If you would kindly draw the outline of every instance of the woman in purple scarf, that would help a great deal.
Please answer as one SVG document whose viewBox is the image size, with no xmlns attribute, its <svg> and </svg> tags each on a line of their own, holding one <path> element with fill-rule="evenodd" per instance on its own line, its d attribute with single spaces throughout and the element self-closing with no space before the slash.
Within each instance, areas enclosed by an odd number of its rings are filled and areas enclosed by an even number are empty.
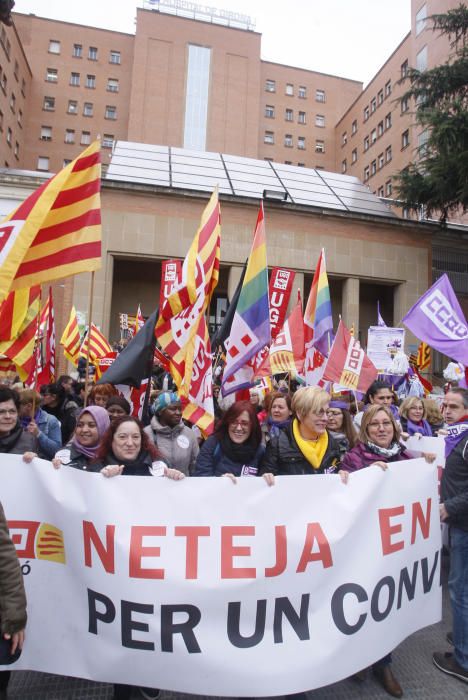
<svg viewBox="0 0 468 700">
<path fill-rule="evenodd" d="M 108 413 L 105 408 L 98 406 L 88 406 L 81 411 L 78 415 L 74 434 L 70 443 L 56 454 L 52 462 L 55 468 L 59 468 L 62 465 L 88 471 L 97 471 L 101 470 L 97 466 L 93 465 L 93 460 L 96 459 L 99 446 L 104 435 L 110 425 L 110 421 Z"/>
<path fill-rule="evenodd" d="M 410 436 L 417 434 L 429 437 L 433 436 L 433 432 L 431 426 L 427 420 L 427 416 L 426 409 L 422 400 L 414 396 L 406 398 L 401 405 L 399 410 L 400 414 L 400 420 L 402 431 Z"/>
</svg>

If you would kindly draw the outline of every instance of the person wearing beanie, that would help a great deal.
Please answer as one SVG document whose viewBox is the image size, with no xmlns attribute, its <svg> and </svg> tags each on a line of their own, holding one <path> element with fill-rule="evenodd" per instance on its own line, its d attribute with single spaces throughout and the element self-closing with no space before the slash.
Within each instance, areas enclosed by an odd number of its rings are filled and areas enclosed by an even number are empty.
<svg viewBox="0 0 468 700">
<path fill-rule="evenodd" d="M 197 438 L 194 432 L 183 423 L 181 404 L 179 398 L 176 393 L 167 391 L 159 393 L 152 405 L 153 416 L 149 426 L 145 427 L 145 432 L 150 436 L 170 468 L 178 469 L 186 475 L 190 475 L 195 467 L 195 463 L 199 450 Z"/>
</svg>

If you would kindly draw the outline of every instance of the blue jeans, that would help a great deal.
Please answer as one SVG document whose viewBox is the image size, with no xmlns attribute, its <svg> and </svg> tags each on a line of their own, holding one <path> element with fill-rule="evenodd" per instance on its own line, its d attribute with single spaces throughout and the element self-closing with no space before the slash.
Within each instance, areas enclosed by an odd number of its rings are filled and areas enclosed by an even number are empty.
<svg viewBox="0 0 468 700">
<path fill-rule="evenodd" d="M 468 532 L 451 526 L 449 535 L 450 539 L 450 560 L 449 589 L 451 601 L 453 621 L 453 638 L 455 659 L 460 666 L 468 671 Z"/>
</svg>

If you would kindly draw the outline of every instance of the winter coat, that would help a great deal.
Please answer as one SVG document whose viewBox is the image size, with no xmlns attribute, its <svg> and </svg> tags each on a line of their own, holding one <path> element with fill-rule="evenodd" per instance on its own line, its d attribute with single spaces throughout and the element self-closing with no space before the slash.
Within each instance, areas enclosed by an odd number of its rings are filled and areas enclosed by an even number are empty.
<svg viewBox="0 0 468 700">
<path fill-rule="evenodd" d="M 205 442 L 200 450 L 197 460 L 195 469 L 194 476 L 222 476 L 227 473 L 233 474 L 235 476 L 257 476 L 264 452 L 264 446 L 260 444 L 253 459 L 247 464 L 236 462 L 223 453 L 220 442 L 216 436 L 212 435 Z"/>
<path fill-rule="evenodd" d="M 18 421 L 13 431 L 8 434 L 0 436 L 0 453 L 7 454 L 23 454 L 28 451 L 37 452 L 38 448 L 36 438 L 31 434 L 24 431 Z M 11 439 L 15 431 L 17 434 L 16 438 L 12 441 Z"/>
<path fill-rule="evenodd" d="M 25 628 L 27 619 L 26 608 L 26 599 L 22 575 L 15 547 L 11 541 L 3 508 L 0 503 L 0 630 L 2 635 L 6 633 L 13 634 Z"/>
<path fill-rule="evenodd" d="M 153 417 L 149 426 L 144 429 L 159 450 L 168 467 L 177 469 L 187 475 L 193 473 L 196 461 L 199 451 L 198 441 L 194 431 L 187 427 L 182 421 L 174 427 L 167 426 L 160 423 L 157 417 Z"/>
<path fill-rule="evenodd" d="M 345 454 L 341 464 L 341 469 L 348 472 L 354 472 L 369 466 L 377 461 L 386 462 L 392 462 L 406 460 L 412 458 L 410 454 L 403 448 L 401 452 L 393 456 L 380 455 L 370 450 L 368 446 L 361 442 L 358 442 L 350 451 Z"/>
<path fill-rule="evenodd" d="M 69 444 L 54 455 L 61 460 L 63 466 L 70 467 L 91 472 L 96 472 L 100 471 L 100 467 L 97 466 L 95 462 L 93 465 L 91 458 L 78 451 L 73 444 Z"/>
<path fill-rule="evenodd" d="M 268 442 L 260 474 L 271 473 L 275 475 L 304 475 L 333 473 L 338 471 L 344 450 L 342 445 L 328 432 L 328 446 L 319 468 L 315 470 L 301 451 L 294 437 L 292 424 Z"/>
<path fill-rule="evenodd" d="M 135 460 L 124 463 L 124 468 L 121 475 L 125 476 L 127 475 L 134 476 L 153 476 L 158 475 L 163 476 L 165 464 L 162 460 L 153 460 L 151 456 L 147 451 L 142 451 Z M 95 471 L 100 471 L 105 467 L 109 465 L 116 465 L 122 463 L 111 452 L 101 461 L 94 463 Z"/>
<path fill-rule="evenodd" d="M 66 445 L 71 437 L 76 425 L 76 419 L 77 413 L 81 410 L 77 404 L 77 403 L 67 398 L 65 398 L 61 405 L 55 407 L 42 405 L 42 408 L 45 412 L 54 416 L 60 421 L 61 426 L 62 440 L 61 444 Z"/>
<path fill-rule="evenodd" d="M 446 459 L 445 469 L 442 470 L 441 491 L 441 501 L 444 505 L 449 515 L 449 519 L 445 521 L 448 524 L 468 532 L 468 433 L 458 443 Z"/>
</svg>

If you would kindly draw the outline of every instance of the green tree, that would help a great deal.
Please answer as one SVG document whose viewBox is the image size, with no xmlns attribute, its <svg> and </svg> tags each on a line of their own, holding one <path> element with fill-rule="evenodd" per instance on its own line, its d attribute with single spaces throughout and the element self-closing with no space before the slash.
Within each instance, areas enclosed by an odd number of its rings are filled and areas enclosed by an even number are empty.
<svg viewBox="0 0 468 700">
<path fill-rule="evenodd" d="M 407 207 L 415 212 L 424 207 L 428 218 L 436 213 L 444 226 L 450 214 L 468 211 L 468 6 L 462 4 L 444 14 L 433 15 L 427 19 L 432 21 L 432 30 L 449 37 L 451 53 L 446 63 L 422 72 L 411 67 L 401 82 L 409 82 L 410 86 L 399 101 L 414 99 L 416 123 L 426 135 L 425 141 L 415 150 L 416 160 L 395 176 L 398 199 Z"/>
</svg>

